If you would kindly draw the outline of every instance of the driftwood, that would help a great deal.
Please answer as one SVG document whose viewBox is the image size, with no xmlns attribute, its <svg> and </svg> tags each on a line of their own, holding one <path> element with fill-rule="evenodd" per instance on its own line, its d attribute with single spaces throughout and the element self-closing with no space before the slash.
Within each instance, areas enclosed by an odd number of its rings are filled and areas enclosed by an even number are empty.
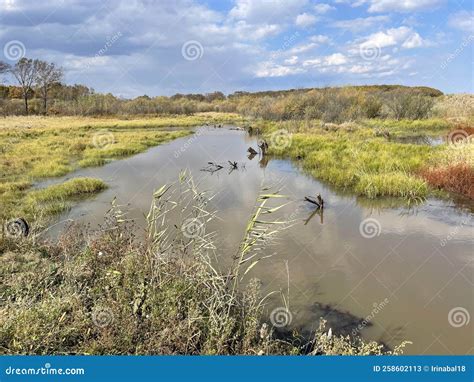
<svg viewBox="0 0 474 382">
<path fill-rule="evenodd" d="M 262 153 L 262 155 L 266 155 L 266 154 L 268 150 L 268 143 L 266 141 L 262 139 L 258 144 L 259 147 Z"/>
<path fill-rule="evenodd" d="M 203 171 L 204 171 L 212 173 L 216 172 L 224 168 L 223 166 L 213 162 L 208 162 L 208 166 L 200 170 Z"/>
<path fill-rule="evenodd" d="M 318 209 L 323 209 L 324 207 L 324 201 L 319 193 L 318 193 L 316 197 L 308 196 L 305 197 L 305 200 L 311 203 L 316 205 Z"/>
<path fill-rule="evenodd" d="M 219 164 L 214 162 L 208 162 L 207 166 L 201 169 L 201 171 L 210 172 L 210 173 L 214 173 L 224 168 L 224 165 Z M 239 166 L 238 162 L 229 160 L 228 162 L 229 166 L 229 173 L 240 168 L 244 170 L 245 168 L 245 164 L 243 163 Z"/>
<path fill-rule="evenodd" d="M 250 160 L 251 160 L 258 154 L 254 153 L 251 153 L 246 157 Z"/>
</svg>

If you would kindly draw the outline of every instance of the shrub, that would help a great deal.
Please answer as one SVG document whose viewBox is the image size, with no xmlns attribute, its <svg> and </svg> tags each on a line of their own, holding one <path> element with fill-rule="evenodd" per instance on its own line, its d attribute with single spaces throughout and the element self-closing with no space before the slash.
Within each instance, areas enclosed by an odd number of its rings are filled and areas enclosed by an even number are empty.
<svg viewBox="0 0 474 382">
<path fill-rule="evenodd" d="M 474 200 L 474 169 L 466 163 L 455 163 L 450 165 L 439 167 L 431 167 L 421 171 L 421 176 L 432 186 L 439 189 L 444 189 L 448 191 L 464 195 Z"/>
<path fill-rule="evenodd" d="M 435 102 L 431 97 L 418 94 L 414 94 L 404 91 L 398 91 L 392 93 L 387 96 L 386 104 L 392 114 L 390 116 L 398 120 L 403 119 L 423 119 L 428 118 Z"/>
</svg>

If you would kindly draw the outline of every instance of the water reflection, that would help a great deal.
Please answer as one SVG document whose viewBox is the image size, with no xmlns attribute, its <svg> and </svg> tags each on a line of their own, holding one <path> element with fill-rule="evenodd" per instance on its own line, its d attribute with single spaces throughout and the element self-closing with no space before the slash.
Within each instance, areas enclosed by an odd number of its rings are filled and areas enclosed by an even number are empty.
<svg viewBox="0 0 474 382">
<path fill-rule="evenodd" d="M 130 206 L 130 217 L 142 225 L 154 190 L 166 183 L 175 181 L 180 170 L 189 169 L 202 189 L 216 194 L 211 207 L 218 212 L 218 219 L 210 223 L 209 231 L 216 231 L 219 259 L 223 267 L 230 262 L 238 247 L 262 183 L 279 185 L 289 204 L 279 211 L 280 218 L 293 221 L 281 234 L 275 244 L 264 249 L 269 254 L 276 253 L 273 257 L 252 269 L 247 276 L 261 279 L 263 293 L 285 289 L 288 282 L 287 265 L 289 270 L 290 290 L 289 300 L 294 319 L 292 325 L 308 333 L 317 327 L 321 316 L 329 316 L 334 329 L 343 332 L 350 329 L 350 322 L 358 322 L 372 313 L 374 304 L 388 299 L 388 303 L 359 331 L 367 338 L 384 341 L 388 346 L 397 345 L 399 338 L 414 341 L 407 351 L 417 354 L 424 353 L 444 354 L 473 352 L 472 333 L 469 326 L 454 328 L 448 324 L 447 315 L 454 306 L 462 306 L 474 315 L 473 274 L 473 220 L 469 209 L 455 208 L 454 202 L 431 199 L 421 205 L 408 208 L 395 199 L 371 200 L 339 191 L 308 176 L 290 161 L 257 156 L 247 158 L 249 146 L 257 147 L 257 138 L 239 130 L 206 128 L 198 137 L 179 139 L 130 158 L 113 162 L 99 168 L 84 169 L 66 177 L 89 176 L 101 178 L 110 185 L 109 189 L 93 198 L 78 204 L 58 220 L 71 219 L 96 226 L 101 222 L 114 196 L 119 204 Z M 375 219 L 380 226 L 379 234 L 369 239 L 361 235 L 360 225 L 367 218 Z M 303 197 L 321 193 L 325 201 L 325 210 L 315 210 Z M 214 172 L 200 171 L 211 163 L 222 165 L 224 169 Z M 281 298 L 269 299 L 269 310 L 282 304 Z M 229 170 L 229 161 L 238 163 L 237 169 Z M 440 341 L 432 341 L 435 334 Z"/>
</svg>

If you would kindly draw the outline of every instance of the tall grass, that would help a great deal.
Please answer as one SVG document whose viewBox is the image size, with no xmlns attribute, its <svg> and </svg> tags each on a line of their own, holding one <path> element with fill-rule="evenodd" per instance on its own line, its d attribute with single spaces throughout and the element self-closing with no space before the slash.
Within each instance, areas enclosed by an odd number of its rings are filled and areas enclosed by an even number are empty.
<svg viewBox="0 0 474 382">
<path fill-rule="evenodd" d="M 239 261 L 228 270 L 220 270 L 217 233 L 206 231 L 206 223 L 216 214 L 209 209 L 212 195 L 199 191 L 191 178 L 183 174 L 177 182 L 156 190 L 148 217 L 148 228 L 144 239 L 137 238 L 124 210 L 114 203 L 99 231 L 90 231 L 73 226 L 55 243 L 35 243 L 30 240 L 3 240 L 0 247 L 1 255 L 2 298 L 0 308 L 0 347 L 4 354 L 298 354 L 385 354 L 382 345 L 364 342 L 358 338 L 328 336 L 323 322 L 312 338 L 301 346 L 301 338 L 291 335 L 284 339 L 276 339 L 271 325 L 263 314 L 265 300 L 260 296 L 258 281 L 242 279 L 250 261 L 242 262 L 256 243 L 261 243 L 271 232 L 257 229 L 268 224 L 260 221 L 260 214 L 272 214 L 278 206 L 269 207 L 269 203 L 277 195 L 267 190 L 259 198 L 242 243 L 236 251 Z M 405 343 L 390 352 L 398 355 Z M 255 242 L 252 238 L 257 231 L 261 236 Z"/>
</svg>

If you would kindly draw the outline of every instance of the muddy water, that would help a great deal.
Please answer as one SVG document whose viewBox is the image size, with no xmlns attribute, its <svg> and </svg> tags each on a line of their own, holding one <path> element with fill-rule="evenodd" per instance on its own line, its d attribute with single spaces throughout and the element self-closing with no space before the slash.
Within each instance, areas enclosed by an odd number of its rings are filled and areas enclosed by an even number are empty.
<svg viewBox="0 0 474 382">
<path fill-rule="evenodd" d="M 466 322 L 474 313 L 473 264 L 473 220 L 470 212 L 445 201 L 431 200 L 416 208 L 387 207 L 390 203 L 372 202 L 339 192 L 305 175 L 296 164 L 286 160 L 270 160 L 266 164 L 257 156 L 250 160 L 246 151 L 249 146 L 256 148 L 256 140 L 242 131 L 207 128 L 197 135 L 180 139 L 127 159 L 112 162 L 103 167 L 81 170 L 68 177 L 89 176 L 101 178 L 111 187 L 94 198 L 81 202 L 60 218 L 95 224 L 100 224 L 114 196 L 120 204 L 129 204 L 130 215 L 140 221 L 148 210 L 153 190 L 168 182 L 175 181 L 180 170 L 189 169 L 202 188 L 218 193 L 213 202 L 220 218 L 208 228 L 217 230 L 220 257 L 223 263 L 229 262 L 238 245 L 260 189 L 262 178 L 269 183 L 278 181 L 283 186 L 281 191 L 291 203 L 281 212 L 283 217 L 294 219 L 294 225 L 280 233 L 278 241 L 265 249 L 274 256 L 255 267 L 250 276 L 260 278 L 264 291 L 281 290 L 286 292 L 289 273 L 289 291 L 290 325 L 307 334 L 318 325 L 319 317 L 324 316 L 333 330 L 345 333 L 360 333 L 364 338 L 381 341 L 392 347 L 402 340 L 413 341 L 406 351 L 415 354 L 458 354 L 473 353 L 473 318 Z M 245 166 L 230 173 L 226 168 L 212 174 L 201 170 L 210 161 L 226 164 L 229 159 Z M 304 196 L 320 193 L 325 200 L 324 215 L 314 213 L 314 207 L 303 201 Z M 375 225 L 375 236 L 369 228 L 361 235 L 361 222 L 370 218 Z M 268 315 L 283 303 L 276 297 L 269 302 Z"/>
</svg>

